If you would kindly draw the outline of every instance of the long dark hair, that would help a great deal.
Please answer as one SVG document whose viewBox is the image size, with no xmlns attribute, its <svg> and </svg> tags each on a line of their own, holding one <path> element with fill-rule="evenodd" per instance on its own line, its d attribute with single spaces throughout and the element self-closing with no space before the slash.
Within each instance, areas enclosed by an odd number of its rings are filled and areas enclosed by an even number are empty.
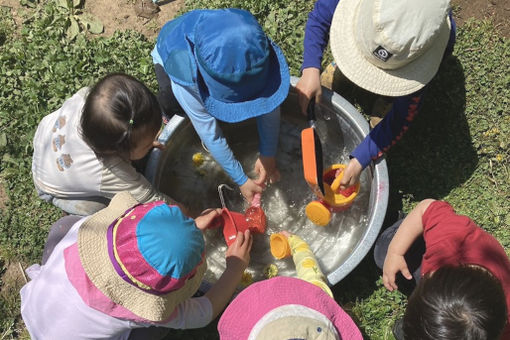
<svg viewBox="0 0 510 340">
<path fill-rule="evenodd" d="M 432 274 L 426 275 L 419 283 L 409 299 L 404 318 L 403 329 L 406 339 L 419 340 L 427 339 L 442 340 L 462 339 L 467 340 L 494 340 L 499 339 L 506 323 L 507 316 L 505 295 L 500 281 L 489 272 L 480 267 L 467 265 L 463 265 L 458 267 L 446 266 L 439 269 Z"/>
<path fill-rule="evenodd" d="M 161 127 L 161 110 L 156 97 L 145 85 L 133 77 L 125 74 L 116 73 L 108 75 L 99 81 L 88 93 L 81 118 L 81 135 L 85 141 L 98 156 L 103 156 L 116 154 L 127 158 L 131 149 L 136 146 L 136 142 L 141 137 L 142 133 L 154 132 Z"/>
</svg>

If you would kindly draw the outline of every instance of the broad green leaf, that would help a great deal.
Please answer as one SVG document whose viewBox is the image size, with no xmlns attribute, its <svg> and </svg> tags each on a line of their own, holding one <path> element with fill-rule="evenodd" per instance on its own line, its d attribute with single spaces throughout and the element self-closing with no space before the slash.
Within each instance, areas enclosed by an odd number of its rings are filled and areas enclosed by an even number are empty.
<svg viewBox="0 0 510 340">
<path fill-rule="evenodd" d="M 74 17 L 70 17 L 70 25 L 67 30 L 66 34 L 69 40 L 72 40 L 77 36 L 80 31 L 80 29 L 77 21 Z"/>
<path fill-rule="evenodd" d="M 103 31 L 103 25 L 100 20 L 95 17 L 91 15 L 84 15 L 80 17 L 81 22 L 86 26 L 88 31 L 93 34 L 101 34 Z"/>
<path fill-rule="evenodd" d="M 67 1 L 68 0 L 56 0 L 57 5 L 64 8 L 69 9 L 69 5 Z"/>
<path fill-rule="evenodd" d="M 7 138 L 5 133 L 1 133 L 0 136 L 0 151 L 4 149 L 7 145 Z"/>
</svg>

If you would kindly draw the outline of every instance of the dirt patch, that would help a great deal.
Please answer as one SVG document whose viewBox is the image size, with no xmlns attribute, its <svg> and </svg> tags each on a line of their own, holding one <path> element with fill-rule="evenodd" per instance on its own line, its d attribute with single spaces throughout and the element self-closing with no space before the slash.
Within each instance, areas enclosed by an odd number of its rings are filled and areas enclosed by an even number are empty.
<svg viewBox="0 0 510 340">
<path fill-rule="evenodd" d="M 4 295 L 9 294 L 12 289 L 19 290 L 26 282 L 26 277 L 22 269 L 20 262 L 16 261 L 13 261 L 5 265 L 6 268 L 1 277 L 1 282 L 4 284 L 0 288 L 0 294 Z"/>
<path fill-rule="evenodd" d="M 110 36 L 117 30 L 123 31 L 129 29 L 137 31 L 145 35 L 147 38 L 152 39 L 156 37 L 161 27 L 168 21 L 174 18 L 176 14 L 183 5 L 185 0 L 164 0 L 158 2 L 160 10 L 153 19 L 138 17 L 135 12 L 135 0 L 121 0 L 117 1 L 105 0 L 82 0 L 83 5 L 83 12 L 91 14 L 101 21 L 104 27 L 104 31 L 102 36 Z M 0 0 L 0 6 L 4 6 L 12 9 L 12 15 L 18 28 L 22 26 L 22 19 L 20 11 L 31 10 L 21 6 L 19 0 Z"/>
<path fill-rule="evenodd" d="M 502 36 L 506 37 L 510 37 L 510 2 L 507 0 L 452 0 L 452 4 L 455 8 L 457 5 L 455 19 L 460 27 L 466 20 L 473 17 L 477 19 L 488 19 L 492 20 L 495 26 Z"/>
<path fill-rule="evenodd" d="M 151 39 L 156 37 L 160 29 L 167 21 L 171 20 L 182 6 L 185 0 L 160 1 L 159 4 L 160 11 L 153 19 L 148 19 L 136 16 L 134 8 L 135 4 L 135 0 L 122 0 L 118 1 L 104 0 L 85 0 L 84 11 L 93 15 L 103 23 L 104 27 L 104 31 L 103 35 L 110 36 L 117 30 L 124 31 L 122 30 L 131 29 L 144 34 L 147 38 Z"/>
</svg>

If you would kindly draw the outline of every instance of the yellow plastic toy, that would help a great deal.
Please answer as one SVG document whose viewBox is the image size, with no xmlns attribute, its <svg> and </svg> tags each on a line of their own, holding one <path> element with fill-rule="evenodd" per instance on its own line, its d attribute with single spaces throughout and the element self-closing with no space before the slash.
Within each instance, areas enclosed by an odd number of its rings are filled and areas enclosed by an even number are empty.
<svg viewBox="0 0 510 340">
<path fill-rule="evenodd" d="M 299 278 L 309 282 L 319 287 L 332 297 L 334 297 L 327 283 L 326 277 L 322 272 L 316 259 L 308 244 L 297 235 L 286 232 L 280 232 L 282 233 L 271 234 L 270 241 L 271 252 L 274 257 L 278 259 L 281 259 L 292 256 L 296 269 L 296 273 Z"/>
<path fill-rule="evenodd" d="M 339 191 L 340 182 L 343 176 L 343 170 L 345 170 L 346 166 L 342 164 L 334 164 L 323 172 L 323 180 L 325 193 L 325 197 L 319 197 L 319 200 L 312 201 L 307 206 L 305 210 L 308 219 L 318 226 L 326 226 L 330 221 L 333 213 L 347 210 L 352 205 L 360 190 L 360 183 Z"/>
</svg>

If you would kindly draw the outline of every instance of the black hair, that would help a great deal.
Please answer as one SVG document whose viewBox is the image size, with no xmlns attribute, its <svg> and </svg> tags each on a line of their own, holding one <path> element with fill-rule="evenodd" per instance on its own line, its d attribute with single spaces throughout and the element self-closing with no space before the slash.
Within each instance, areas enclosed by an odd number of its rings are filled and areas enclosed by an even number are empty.
<svg viewBox="0 0 510 340">
<path fill-rule="evenodd" d="M 117 73 L 108 75 L 99 81 L 90 91 L 86 99 L 81 118 L 81 135 L 85 141 L 98 156 L 117 154 L 124 157 L 128 157 L 129 153 L 143 133 L 156 132 L 161 126 L 161 110 L 156 97 L 145 85 L 133 77 L 125 74 Z"/>
<path fill-rule="evenodd" d="M 453 340 L 457 339 L 470 340 L 494 340 L 499 339 L 506 323 L 507 316 L 505 295 L 500 281 L 489 272 L 481 267 L 468 265 L 464 265 L 456 267 L 448 266 L 442 267 L 436 271 L 423 277 L 410 297 L 404 317 L 403 328 L 405 339 L 420 340 L 428 339 L 441 340 Z"/>
</svg>

